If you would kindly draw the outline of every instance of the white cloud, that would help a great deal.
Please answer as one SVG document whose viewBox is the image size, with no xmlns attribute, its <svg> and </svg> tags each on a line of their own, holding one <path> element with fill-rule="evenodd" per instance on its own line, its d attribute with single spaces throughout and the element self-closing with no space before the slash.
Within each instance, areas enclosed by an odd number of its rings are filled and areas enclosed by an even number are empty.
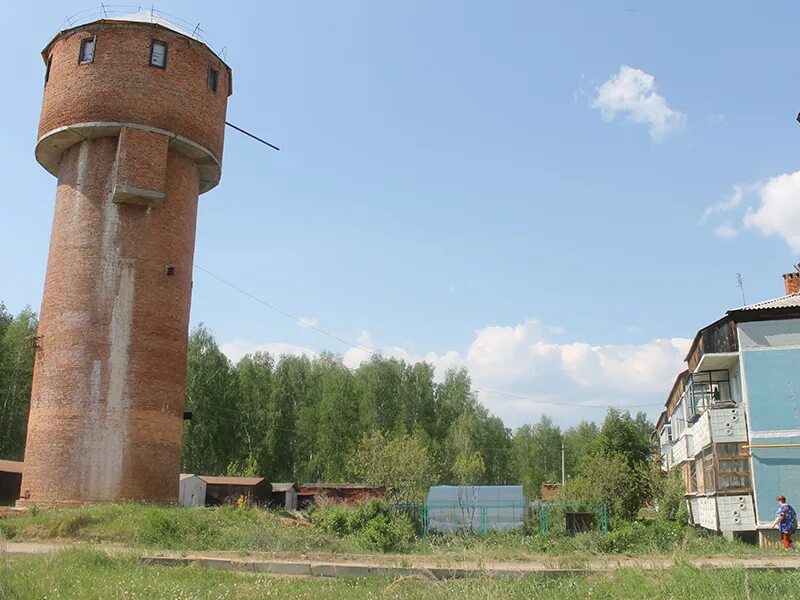
<svg viewBox="0 0 800 600">
<path fill-rule="evenodd" d="M 743 186 L 736 185 L 730 195 L 725 199 L 714 205 L 707 208 L 704 213 L 703 218 L 704 221 L 714 214 L 731 211 L 740 205 L 744 196 L 745 190 Z"/>
<path fill-rule="evenodd" d="M 298 324 L 303 327 L 310 328 L 314 328 L 318 327 L 319 323 L 318 319 L 314 317 L 298 317 Z"/>
<path fill-rule="evenodd" d="M 607 388 L 622 391 L 651 391 L 668 386 L 678 373 L 690 343 L 687 338 L 674 338 L 670 339 L 658 339 L 639 345 L 609 345 L 593 346 L 580 342 L 561 346 L 561 367 L 575 381 L 584 387 L 595 388 Z"/>
<path fill-rule="evenodd" d="M 361 331 L 357 339 L 357 347 L 352 347 L 343 353 L 342 358 L 344 364 L 350 368 L 357 368 L 361 363 L 369 360 L 375 354 L 374 346 L 370 332 L 365 330 Z"/>
<path fill-rule="evenodd" d="M 524 323 L 513 326 L 490 326 L 478 331 L 467 352 L 466 363 L 473 377 L 477 379 L 487 379 L 497 382 L 508 382 L 526 378 L 533 378 L 544 373 L 555 364 L 558 352 L 557 348 L 546 341 L 552 332 L 535 319 L 528 319 Z"/>
<path fill-rule="evenodd" d="M 478 332 L 468 351 L 465 362 L 474 378 L 501 383 L 512 383 L 521 380 L 563 374 L 582 387 L 601 387 L 622 390 L 654 390 L 674 377 L 688 349 L 689 340 L 683 338 L 659 339 L 640 345 L 591 345 L 585 342 L 555 343 L 551 340 L 551 334 L 560 332 L 543 326 L 537 320 L 528 320 L 521 324 L 510 327 L 491 326 Z"/>
<path fill-rule="evenodd" d="M 356 345 L 346 350 L 342 355 L 343 364 L 353 369 L 377 355 L 387 358 L 393 358 L 411 363 L 424 361 L 434 366 L 437 375 L 441 376 L 450 368 L 462 363 L 461 355 L 454 351 L 448 351 L 441 355 L 431 352 L 424 355 L 416 355 L 399 346 L 376 346 L 369 331 L 360 331 Z"/>
<path fill-rule="evenodd" d="M 800 252 L 800 170 L 790 174 L 781 174 L 769 180 L 758 188 L 758 193 L 761 203 L 756 209 L 748 208 L 743 220 L 745 227 L 757 229 L 760 233 L 766 236 L 778 236 L 784 239 L 793 252 Z"/>
<path fill-rule="evenodd" d="M 661 141 L 669 135 L 682 129 L 686 121 L 686 113 L 670 108 L 665 98 L 656 91 L 654 76 L 636 68 L 622 64 L 618 73 L 596 88 L 597 95 L 591 107 L 599 109 L 603 118 L 611 123 L 618 115 L 625 115 L 630 122 L 647 124 L 652 139 L 657 142 Z"/>
<path fill-rule="evenodd" d="M 440 353 L 415 354 L 402 347 L 377 345 L 369 331 L 359 332 L 356 347 L 349 348 L 342 355 L 343 363 L 350 368 L 356 368 L 376 354 L 412 362 L 425 361 L 434 366 L 437 378 L 441 378 L 449 367 L 463 366 L 467 368 L 485 406 L 512 427 L 535 420 L 544 412 L 567 424 L 585 418 L 602 418 L 605 406 L 622 404 L 639 406 L 663 403 L 675 377 L 683 368 L 683 359 L 690 343 L 686 338 L 655 339 L 639 345 L 591 344 L 581 341 L 558 341 L 565 334 L 563 328 L 546 325 L 535 319 L 528 319 L 518 325 L 489 326 L 477 331 L 465 353 L 453 350 Z M 314 355 L 310 349 L 285 344 L 252 344 L 240 340 L 222 345 L 222 350 L 234 361 L 248 352 L 263 350 L 279 353 Z"/>
<path fill-rule="evenodd" d="M 714 234 L 719 237 L 724 238 L 733 238 L 737 236 L 739 232 L 737 229 L 728 223 L 723 223 L 714 229 Z"/>
</svg>

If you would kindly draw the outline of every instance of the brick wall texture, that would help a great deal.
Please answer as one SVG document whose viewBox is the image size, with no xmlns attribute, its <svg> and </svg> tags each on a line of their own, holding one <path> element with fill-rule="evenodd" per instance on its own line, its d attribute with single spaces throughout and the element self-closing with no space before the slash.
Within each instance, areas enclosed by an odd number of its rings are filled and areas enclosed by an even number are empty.
<svg viewBox="0 0 800 600">
<path fill-rule="evenodd" d="M 791 294 L 800 293 L 800 273 L 789 273 L 783 275 L 787 295 Z"/>
<path fill-rule="evenodd" d="M 161 193 L 165 192 L 165 180 L 167 167 L 168 147 L 169 138 L 167 136 L 142 130 L 123 127 L 120 132 L 117 150 L 117 157 L 115 165 L 115 187 L 121 186 Z"/>
<path fill-rule="evenodd" d="M 38 137 L 64 126 L 92 122 L 130 122 L 170 131 L 187 138 L 209 150 L 220 162 L 222 157 L 226 107 L 230 81 L 228 67 L 202 44 L 161 27 L 147 24 L 101 21 L 78 28 L 69 35 L 56 37 L 45 50 L 46 60 L 51 59 L 49 77 L 45 87 Z M 155 39 L 168 43 L 167 64 L 165 70 L 149 65 L 151 41 Z M 93 63 L 78 64 L 81 40 L 93 36 L 97 39 Z M 209 65 L 220 72 L 217 93 L 208 90 L 207 79 Z"/>
<path fill-rule="evenodd" d="M 186 372 L 187 344 L 199 180 L 196 162 L 151 134 L 122 129 L 118 136 L 89 139 L 68 147 L 61 158 L 40 325 L 20 504 L 46 506 L 129 499 L 165 503 L 177 503 Z M 53 64 L 45 95 L 40 132 L 72 123 L 109 120 L 149 125 L 180 133 L 221 155 L 226 93 L 216 96 L 206 88 L 206 67 L 213 54 L 202 46 L 146 24 L 124 26 L 92 26 L 52 44 Z M 163 205 L 149 206 L 111 201 L 118 173 L 128 180 L 162 188 L 166 195 Z M 78 41 L 84 30 L 98 35 L 95 63 L 78 65 Z M 147 66 L 152 37 L 170 42 L 167 70 Z M 200 80 L 197 86 L 187 84 L 190 73 Z M 162 158 L 154 161 L 152 152 L 161 152 Z"/>
</svg>

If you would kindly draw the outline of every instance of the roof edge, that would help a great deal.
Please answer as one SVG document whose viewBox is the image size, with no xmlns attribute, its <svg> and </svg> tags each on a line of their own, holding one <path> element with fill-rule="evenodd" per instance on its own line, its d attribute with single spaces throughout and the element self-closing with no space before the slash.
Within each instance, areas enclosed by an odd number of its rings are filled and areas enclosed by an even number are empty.
<svg viewBox="0 0 800 600">
<path fill-rule="evenodd" d="M 221 56 L 204 41 L 174 28 L 165 26 L 161 23 L 135 20 L 127 20 L 120 18 L 101 18 L 64 29 L 55 34 L 51 40 L 46 44 L 41 53 L 44 63 L 47 63 L 49 52 L 53 45 L 59 40 L 70 36 L 82 29 L 98 25 L 107 26 L 117 26 L 124 27 L 133 25 L 154 27 L 155 28 L 166 31 L 190 41 L 200 44 L 204 47 L 212 54 L 231 72 L 231 68 Z"/>
</svg>

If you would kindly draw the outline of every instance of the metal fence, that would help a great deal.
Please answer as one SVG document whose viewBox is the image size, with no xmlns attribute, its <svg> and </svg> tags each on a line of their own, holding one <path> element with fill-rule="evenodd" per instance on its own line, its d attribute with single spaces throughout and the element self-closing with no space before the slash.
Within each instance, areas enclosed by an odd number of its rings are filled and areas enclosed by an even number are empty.
<svg viewBox="0 0 800 600">
<path fill-rule="evenodd" d="M 499 504 L 446 503 L 432 504 L 402 504 L 392 505 L 395 511 L 408 517 L 414 525 L 418 534 L 423 537 L 433 533 L 474 533 L 484 535 L 494 530 L 528 532 L 537 531 L 543 534 L 560 532 L 566 535 L 575 535 L 591 531 L 608 532 L 608 509 L 606 504 L 535 502 L 522 504 L 515 503 Z"/>
<path fill-rule="evenodd" d="M 538 521 L 539 531 L 545 533 L 561 531 L 568 535 L 573 535 L 593 531 L 608 532 L 608 508 L 606 504 L 541 502 L 529 504 L 530 518 Z"/>
</svg>

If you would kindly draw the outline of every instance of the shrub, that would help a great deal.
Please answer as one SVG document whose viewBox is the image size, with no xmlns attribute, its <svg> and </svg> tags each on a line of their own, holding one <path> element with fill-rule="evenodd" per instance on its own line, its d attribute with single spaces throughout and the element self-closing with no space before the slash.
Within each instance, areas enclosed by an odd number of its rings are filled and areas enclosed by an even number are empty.
<svg viewBox="0 0 800 600">
<path fill-rule="evenodd" d="M 631 466 L 622 454 L 609 455 L 598 454 L 585 457 L 578 476 L 571 480 L 562 491 L 561 500 L 568 502 L 606 503 L 612 516 L 620 519 L 633 520 L 640 509 L 651 496 L 650 472 L 647 465 L 639 465 Z"/>
<path fill-rule="evenodd" d="M 684 484 L 683 479 L 679 471 L 675 470 L 668 474 L 661 473 L 659 469 L 652 477 L 653 481 L 653 493 L 656 510 L 656 518 L 660 520 L 674 521 L 684 524 L 688 522 L 688 512 L 684 492 Z"/>
<path fill-rule="evenodd" d="M 352 518 L 351 514 L 353 511 L 342 504 L 317 507 L 312 512 L 310 516 L 313 524 L 322 530 L 340 537 L 347 535 L 351 532 L 351 522 Z"/>
<path fill-rule="evenodd" d="M 414 540 L 414 528 L 409 519 L 403 515 L 395 515 L 391 518 L 385 516 L 374 518 L 366 522 L 365 528 L 361 531 L 360 536 L 366 546 L 371 549 L 383 552 L 402 551 Z"/>
<path fill-rule="evenodd" d="M 396 513 L 384 500 L 373 500 L 352 508 L 342 504 L 315 507 L 311 515 L 312 523 L 323 531 L 341 537 L 350 535 L 355 536 L 366 548 L 383 552 L 398 551 L 408 546 L 414 539 L 414 526 L 406 516 Z"/>
</svg>

